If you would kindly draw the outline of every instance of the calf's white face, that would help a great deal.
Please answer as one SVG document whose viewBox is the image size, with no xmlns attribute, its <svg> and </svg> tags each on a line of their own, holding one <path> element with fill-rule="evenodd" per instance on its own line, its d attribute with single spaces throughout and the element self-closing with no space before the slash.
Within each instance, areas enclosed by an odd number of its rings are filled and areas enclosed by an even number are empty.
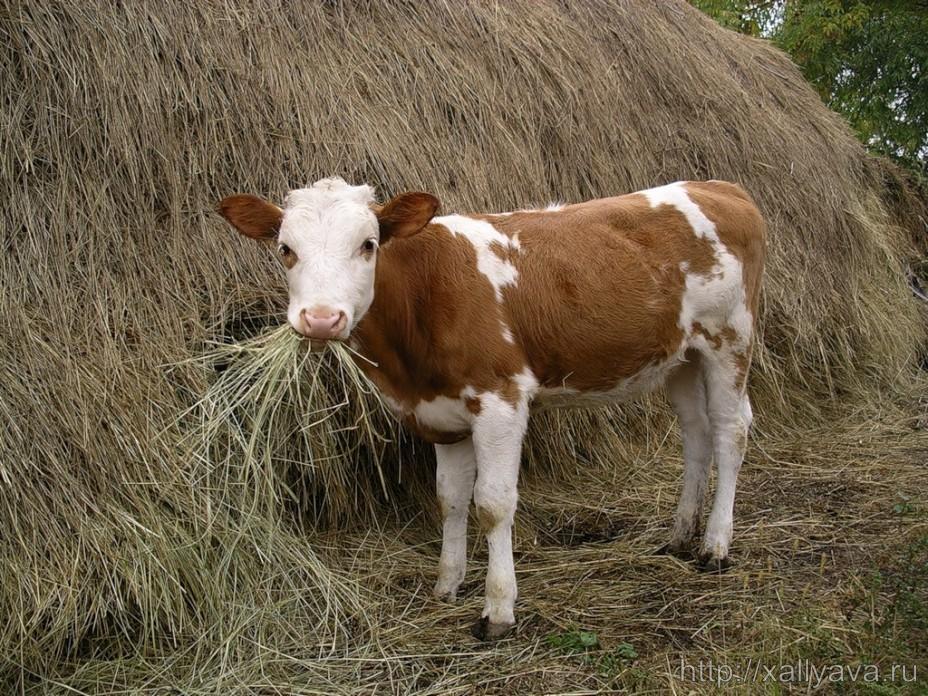
<svg viewBox="0 0 928 696">
<path fill-rule="evenodd" d="M 288 321 L 295 330 L 307 337 L 320 340 L 345 340 L 373 303 L 378 247 L 394 238 L 410 236 L 426 225 L 438 208 L 438 199 L 427 193 L 403 193 L 382 206 L 375 205 L 372 186 L 351 186 L 339 178 L 321 179 L 310 187 L 291 191 L 286 198 L 282 209 L 258 197 L 246 195 L 230 196 L 220 203 L 219 212 L 244 235 L 273 243 L 287 274 L 289 289 Z"/>
<path fill-rule="evenodd" d="M 374 275 L 379 233 L 377 218 L 370 206 L 373 202 L 373 190 L 368 186 L 349 186 L 343 182 L 326 180 L 310 188 L 292 191 L 286 198 L 278 238 L 277 250 L 286 268 L 289 287 L 288 321 L 297 331 L 314 339 L 345 339 L 370 306 L 374 295 Z"/>
</svg>

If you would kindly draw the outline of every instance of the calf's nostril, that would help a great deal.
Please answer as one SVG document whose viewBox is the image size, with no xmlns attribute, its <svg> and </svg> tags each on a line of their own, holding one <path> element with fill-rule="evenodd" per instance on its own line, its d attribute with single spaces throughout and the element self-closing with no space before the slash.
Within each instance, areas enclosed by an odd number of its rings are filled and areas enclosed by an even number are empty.
<svg viewBox="0 0 928 696">
<path fill-rule="evenodd" d="M 311 338 L 328 339 L 337 337 L 343 330 L 347 323 L 347 317 L 344 311 L 335 311 L 325 307 L 303 308 L 300 313 L 301 322 L 305 330 L 304 334 Z"/>
</svg>

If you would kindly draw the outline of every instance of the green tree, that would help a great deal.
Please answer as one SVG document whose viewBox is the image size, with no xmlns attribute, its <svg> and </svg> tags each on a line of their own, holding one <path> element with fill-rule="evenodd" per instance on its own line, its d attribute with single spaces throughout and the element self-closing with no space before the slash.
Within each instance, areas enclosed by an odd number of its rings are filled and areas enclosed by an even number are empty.
<svg viewBox="0 0 928 696">
<path fill-rule="evenodd" d="M 843 115 L 865 143 L 876 151 L 890 156 L 924 175 L 928 174 L 928 0 L 771 0 L 764 2 L 748 0 L 690 0 L 694 5 L 727 27 L 756 36 L 769 38 L 791 56 L 828 105 Z"/>
</svg>

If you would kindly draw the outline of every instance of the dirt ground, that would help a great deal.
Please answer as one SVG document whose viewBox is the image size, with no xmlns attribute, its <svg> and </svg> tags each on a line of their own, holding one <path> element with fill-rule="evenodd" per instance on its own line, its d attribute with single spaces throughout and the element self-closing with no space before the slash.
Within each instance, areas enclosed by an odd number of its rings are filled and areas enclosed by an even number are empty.
<svg viewBox="0 0 928 696">
<path fill-rule="evenodd" d="M 467 630 L 480 611 L 486 558 L 482 540 L 472 537 L 468 576 L 456 604 L 444 604 L 430 597 L 441 541 L 437 525 L 412 509 L 404 526 L 386 525 L 369 533 L 323 537 L 330 560 L 360 576 L 373 597 L 372 613 L 378 617 L 373 639 L 384 651 L 379 658 L 361 659 L 356 687 L 373 692 L 488 693 L 592 693 L 626 690 L 638 693 L 707 693 L 732 688 L 748 693 L 806 692 L 810 687 L 852 693 L 924 693 L 928 680 L 928 507 L 925 464 L 928 459 L 928 434 L 909 425 L 884 423 L 876 413 L 867 427 L 837 423 L 800 441 L 755 441 L 741 474 L 735 524 L 734 567 L 723 574 L 709 573 L 658 551 L 667 539 L 682 465 L 675 431 L 640 449 L 634 467 L 590 467 L 579 461 L 574 476 L 526 482 L 517 521 L 518 632 L 497 644 L 479 644 Z"/>
</svg>

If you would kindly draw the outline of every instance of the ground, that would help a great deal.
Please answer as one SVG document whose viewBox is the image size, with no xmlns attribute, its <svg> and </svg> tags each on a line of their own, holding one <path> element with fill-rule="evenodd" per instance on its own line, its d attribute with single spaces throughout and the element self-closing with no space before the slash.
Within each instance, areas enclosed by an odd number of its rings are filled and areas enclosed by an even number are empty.
<svg viewBox="0 0 928 696">
<path fill-rule="evenodd" d="M 287 538 L 310 546 L 337 575 L 329 587 L 293 570 L 271 604 L 246 592 L 236 593 L 236 606 L 198 607 L 210 628 L 195 634 L 146 637 L 144 651 L 118 652 L 111 636 L 85 639 L 74 658 L 56 663 L 51 674 L 24 675 L 27 694 L 406 694 L 769 693 L 928 694 L 928 431 L 918 398 L 900 408 L 874 404 L 822 420 L 827 426 L 774 427 L 757 418 L 737 497 L 732 568 L 722 574 L 703 573 L 694 564 L 659 552 L 668 537 L 683 470 L 676 426 L 666 415 L 623 421 L 632 432 L 608 446 L 596 441 L 595 414 L 589 422 L 591 438 L 562 441 L 542 427 L 529 434 L 562 454 L 554 463 L 547 454 L 526 462 L 516 530 L 517 632 L 498 643 L 479 643 L 468 631 L 481 609 L 486 550 L 472 523 L 468 576 L 455 604 L 432 598 L 441 542 L 433 494 L 419 489 L 395 498 L 367 523 Z M 255 558 L 259 564 L 279 555 L 270 536 Z M 429 484 L 405 472 L 410 487 Z"/>
<path fill-rule="evenodd" d="M 385 693 L 415 690 L 438 693 L 589 693 L 627 690 L 638 693 L 704 693 L 723 688 L 752 693 L 805 692 L 810 686 L 850 693 L 928 693 L 928 502 L 924 472 L 928 441 L 911 423 L 883 423 L 877 415 L 864 426 L 839 423 L 806 434 L 801 442 L 758 436 L 742 470 L 735 525 L 734 568 L 721 575 L 701 572 L 692 564 L 657 552 L 667 538 L 682 465 L 675 432 L 654 435 L 652 444 L 642 446 L 631 469 L 577 464 L 576 471 L 558 484 L 528 476 L 517 524 L 518 633 L 499 644 L 480 644 L 467 631 L 480 609 L 486 554 L 479 539 L 457 604 L 451 605 L 430 598 L 440 546 L 439 527 L 423 516 L 365 534 L 337 534 L 323 540 L 334 563 L 347 557 L 377 601 L 375 639 L 385 652 L 358 668 L 358 688 Z"/>
</svg>

